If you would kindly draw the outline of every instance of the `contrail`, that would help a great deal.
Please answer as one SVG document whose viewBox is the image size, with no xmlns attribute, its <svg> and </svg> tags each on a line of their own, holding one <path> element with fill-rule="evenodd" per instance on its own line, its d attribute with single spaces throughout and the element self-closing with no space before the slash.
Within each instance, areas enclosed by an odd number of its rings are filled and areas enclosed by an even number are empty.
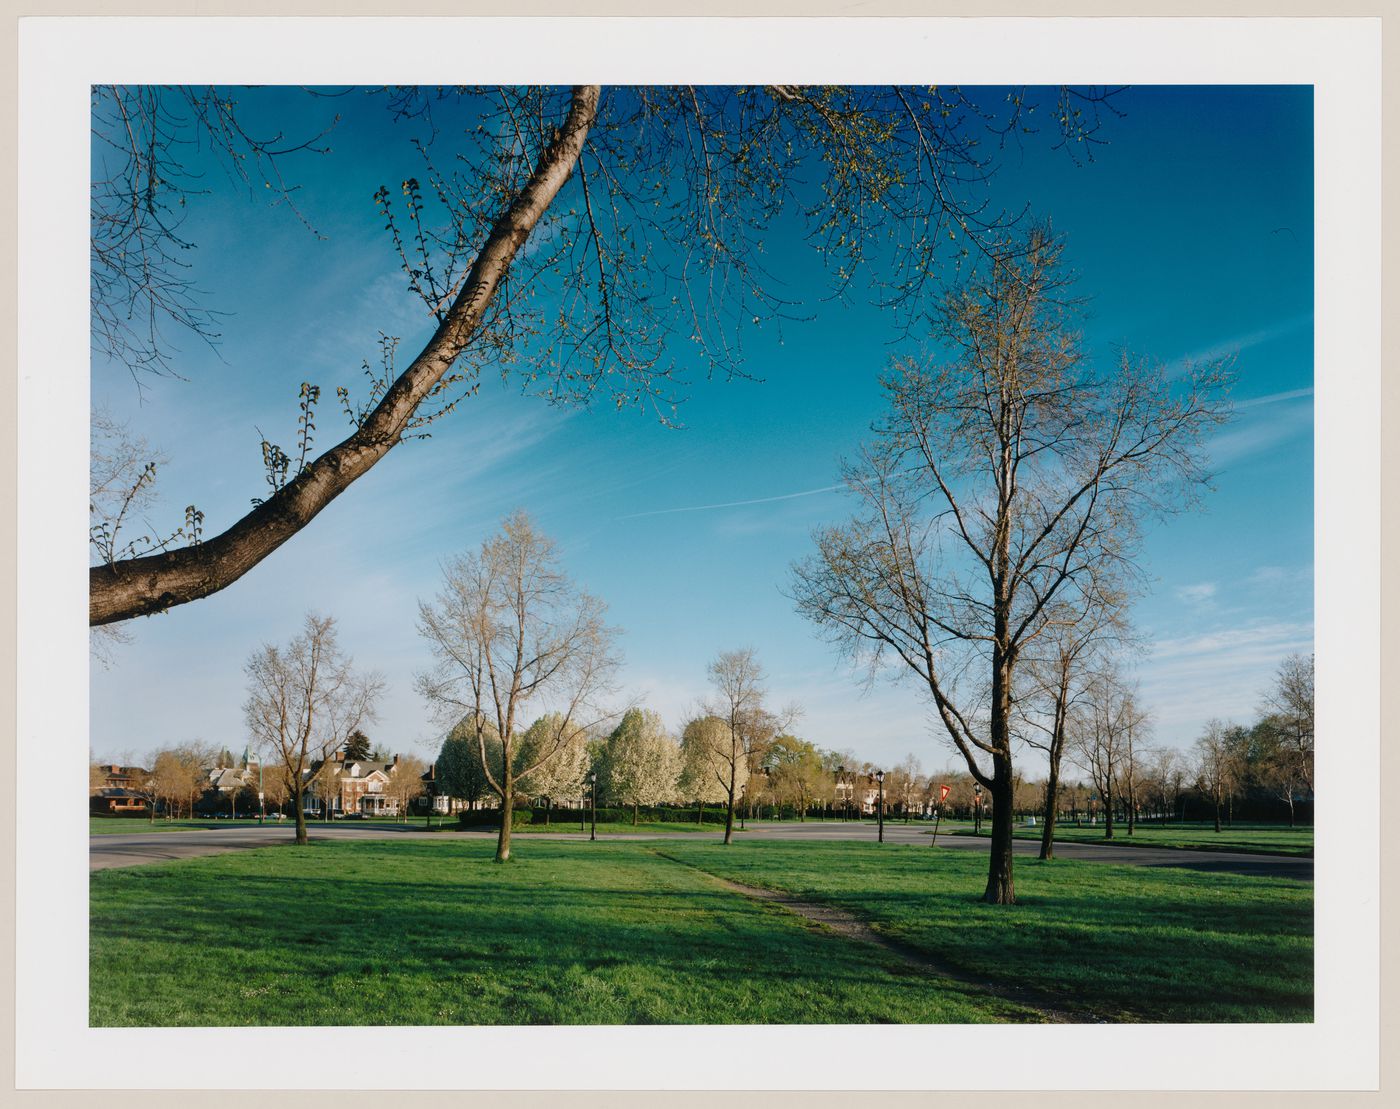
<svg viewBox="0 0 1400 1109">
<path fill-rule="evenodd" d="M 1233 404 L 1236 409 L 1250 408 L 1272 403 L 1301 398 L 1312 395 L 1315 390 L 1311 387 L 1276 393 L 1249 399 Z"/>
<path fill-rule="evenodd" d="M 614 518 L 620 520 L 640 518 L 668 514 L 683 513 L 753 505 L 782 501 L 830 492 L 842 489 L 843 485 L 838 484 L 788 494 L 737 501 L 654 510 L 624 515 Z"/>
</svg>

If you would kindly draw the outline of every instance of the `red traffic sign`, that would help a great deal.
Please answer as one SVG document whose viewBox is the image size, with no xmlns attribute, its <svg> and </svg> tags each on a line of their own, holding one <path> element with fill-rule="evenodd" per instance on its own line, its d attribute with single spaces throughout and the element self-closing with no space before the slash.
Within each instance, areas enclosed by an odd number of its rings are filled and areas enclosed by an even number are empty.
<svg viewBox="0 0 1400 1109">
<path fill-rule="evenodd" d="M 951 791 L 951 787 L 947 785 L 940 785 L 940 802 L 945 800 Z"/>
</svg>

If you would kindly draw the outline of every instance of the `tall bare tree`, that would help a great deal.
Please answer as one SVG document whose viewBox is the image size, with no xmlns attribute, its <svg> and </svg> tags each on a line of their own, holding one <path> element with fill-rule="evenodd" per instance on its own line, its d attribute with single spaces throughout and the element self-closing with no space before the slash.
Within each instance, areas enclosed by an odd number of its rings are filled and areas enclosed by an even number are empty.
<svg viewBox="0 0 1400 1109">
<path fill-rule="evenodd" d="M 1120 643 L 1127 623 L 1123 615 L 1124 595 L 1109 583 L 1091 576 L 1083 583 L 1076 583 L 1075 589 L 1088 588 L 1086 595 L 1075 592 L 1070 603 L 1058 603 L 1049 610 L 1044 634 L 1030 644 L 1022 660 L 1026 687 L 1015 700 L 1025 742 L 1047 754 L 1048 776 L 1045 784 L 1040 859 L 1052 859 L 1059 798 L 1060 769 L 1074 713 L 1090 696 L 1096 657 L 1111 644 Z"/>
<path fill-rule="evenodd" d="M 473 393 L 486 373 L 515 364 L 522 383 L 552 403 L 600 396 L 670 418 L 681 393 L 675 350 L 685 348 L 690 369 L 710 374 L 742 373 L 742 327 L 796 314 L 764 262 L 764 241 L 788 213 L 805 227 L 842 294 L 878 265 L 877 298 L 913 321 L 937 258 L 983 251 L 986 237 L 1015 219 L 988 206 L 984 191 L 999 144 L 979 141 L 986 135 L 1026 134 L 1035 119 L 1055 119 L 1056 146 L 1080 152 L 1092 149 L 1105 90 L 1061 90 L 1032 118 L 1040 93 L 1013 89 L 996 110 L 956 88 L 719 87 L 402 89 L 384 93 L 397 117 L 423 119 L 436 107 L 457 115 L 448 152 L 420 143 L 419 173 L 376 197 L 408 285 L 437 327 L 431 339 L 400 371 L 390 349 L 363 405 L 337 391 L 354 431 L 316 458 L 305 433 L 292 453 L 263 441 L 272 494 L 219 533 L 177 548 L 106 556 L 90 569 L 90 623 L 96 626 L 170 609 L 228 587 L 287 541 L 393 448 Z M 211 319 L 192 297 L 175 218 L 196 186 L 172 159 L 192 139 L 214 145 L 237 176 L 290 200 L 280 162 L 297 151 L 319 149 L 320 135 L 292 142 L 248 130 L 229 90 L 97 89 L 94 94 L 95 172 L 93 199 L 94 329 L 110 352 L 139 367 L 165 365 L 155 325 L 163 318 L 212 339 Z M 308 382 L 302 389 L 303 417 L 321 394 Z"/>
<path fill-rule="evenodd" d="M 1175 748 L 1163 746 L 1149 749 L 1143 752 L 1145 787 L 1149 789 L 1158 809 L 1160 823 L 1165 825 L 1170 814 L 1174 813 L 1184 779 L 1181 754 Z"/>
<path fill-rule="evenodd" d="M 1285 778 L 1296 777 L 1309 792 L 1313 790 L 1315 719 L 1315 655 L 1291 654 L 1284 659 L 1277 670 L 1274 688 L 1266 695 L 1265 709 L 1276 717 L 1281 731 L 1280 756 L 1293 765 L 1285 772 Z M 1292 806 L 1290 802 L 1290 819 L 1292 819 Z"/>
<path fill-rule="evenodd" d="M 616 631 L 604 622 L 605 604 L 577 587 L 561 569 L 555 542 L 537 530 L 525 512 L 504 519 L 500 533 L 483 541 L 479 552 L 453 558 L 444 568 L 444 584 L 434 603 L 419 602 L 419 629 L 437 660 L 435 668 L 419 676 L 419 689 L 444 719 L 460 723 L 476 745 L 489 787 L 500 798 L 501 814 L 496 860 L 509 860 L 512 811 L 518 783 L 563 751 L 576 729 L 591 727 L 603 714 L 597 708 L 598 698 L 608 692 L 619 662 L 615 649 Z M 520 759 L 520 739 L 528 724 L 528 712 L 541 708 L 558 713 L 563 723 L 525 761 Z M 499 741 L 499 754 L 492 758 L 487 741 Z"/>
<path fill-rule="evenodd" d="M 1196 785 L 1211 801 L 1214 809 L 1214 831 L 1221 832 L 1222 810 L 1234 787 L 1234 762 L 1229 742 L 1229 726 L 1212 717 L 1194 745 Z"/>
<path fill-rule="evenodd" d="M 427 763 L 422 759 L 412 755 L 399 756 L 390 775 L 386 792 L 394 800 L 400 819 L 406 822 L 415 801 L 424 794 L 426 787 L 422 777 L 427 769 Z"/>
<path fill-rule="evenodd" d="M 247 663 L 248 697 L 243 708 L 252 742 L 271 759 L 294 803 L 295 843 L 305 845 L 307 838 L 303 798 L 312 774 L 329 763 L 329 756 L 344 744 L 351 732 L 374 718 L 376 704 L 384 689 L 384 681 L 376 672 L 358 673 L 351 659 L 339 649 L 334 618 L 310 613 L 305 617 L 302 632 L 285 647 L 266 644 L 253 654 Z"/>
<path fill-rule="evenodd" d="M 1137 761 L 1148 718 L 1139 704 L 1135 689 L 1124 680 L 1112 663 L 1103 666 L 1094 674 L 1087 690 L 1086 704 L 1081 708 L 1074 722 L 1070 746 L 1073 757 L 1090 779 L 1103 801 L 1105 839 L 1114 838 L 1115 800 L 1123 804 L 1130 835 L 1135 828 L 1135 807 L 1137 800 Z"/>
<path fill-rule="evenodd" d="M 846 484 L 863 509 L 849 524 L 818 530 L 815 554 L 794 568 L 796 607 L 876 675 L 887 658 L 916 681 L 971 773 L 992 795 L 992 838 L 986 901 L 1013 903 L 1012 840 L 1013 752 L 1012 699 L 1019 664 L 1029 644 L 1044 633 L 1057 607 L 1091 593 L 1084 584 L 1105 571 L 1129 575 L 1138 549 L 1137 519 L 1182 508 L 1205 482 L 1203 436 L 1225 417 L 1221 367 L 1194 368 L 1181 379 L 1122 354 L 1111 372 L 1096 371 L 1081 350 L 1067 278 L 1060 267 L 1062 243 L 1044 226 L 1006 243 L 969 280 L 946 296 L 933 334 L 955 357 L 943 365 L 904 364 L 885 380 L 889 409 L 872 444 L 846 470 Z"/>
<path fill-rule="evenodd" d="M 702 708 L 705 714 L 721 722 L 721 728 L 707 730 L 697 735 L 695 741 L 711 743 L 710 759 L 723 789 L 726 812 L 724 844 L 732 843 L 735 808 L 752 774 L 758 767 L 767 746 L 797 714 L 789 709 L 782 718 L 765 709 L 765 674 L 752 647 L 720 653 L 709 665 L 708 671 L 713 692 Z"/>
</svg>

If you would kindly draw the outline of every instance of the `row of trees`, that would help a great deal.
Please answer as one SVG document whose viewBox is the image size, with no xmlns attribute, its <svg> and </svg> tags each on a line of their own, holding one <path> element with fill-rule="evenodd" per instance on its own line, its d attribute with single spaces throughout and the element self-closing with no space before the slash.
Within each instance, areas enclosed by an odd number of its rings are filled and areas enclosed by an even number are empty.
<svg viewBox="0 0 1400 1109">
<path fill-rule="evenodd" d="M 448 566 L 446 587 L 433 606 L 422 607 L 420 627 L 432 645 L 439 664 L 419 680 L 421 689 L 440 711 L 461 712 L 444 742 L 437 764 L 438 789 L 471 805 L 492 795 L 502 812 L 496 858 L 510 858 L 510 814 L 518 798 L 543 797 L 547 803 L 581 797 L 593 787 L 615 803 L 638 808 L 669 802 L 720 803 L 726 808 L 725 843 L 732 841 L 734 815 L 751 775 L 771 756 L 779 766 L 791 761 L 780 753 L 801 751 L 801 741 L 782 733 L 797 712 L 774 713 L 767 708 L 764 672 L 751 648 L 722 653 L 708 667 L 713 692 L 675 738 L 656 713 L 638 706 L 609 711 L 597 701 L 617 663 L 597 600 L 576 591 L 558 570 L 553 548 L 521 514 L 508 519 L 501 535 L 485 542 L 480 553 Z M 556 706 L 521 728 L 522 713 L 536 700 Z M 503 612 L 515 613 L 514 622 L 498 618 Z"/>
<path fill-rule="evenodd" d="M 1314 786 L 1314 658 L 1291 654 L 1280 664 L 1274 685 L 1259 708 L 1259 718 L 1250 727 L 1211 719 L 1194 747 L 1196 782 L 1213 806 L 1216 831 L 1221 829 L 1222 814 L 1230 821 L 1236 799 L 1264 797 L 1286 805 L 1291 827 L 1296 821 L 1296 803 L 1301 796 L 1311 798 Z"/>
<path fill-rule="evenodd" d="M 148 816 L 153 820 L 158 807 L 171 816 L 191 816 L 210 788 L 210 769 L 220 764 L 223 753 L 213 746 L 199 741 L 194 741 L 155 750 L 147 757 L 151 768 L 128 766 L 129 783 L 124 786 L 138 795 L 146 802 Z M 106 785 L 107 769 L 111 762 L 92 759 L 90 763 L 90 790 L 94 792 Z M 130 757 L 121 762 L 130 763 Z"/>
</svg>

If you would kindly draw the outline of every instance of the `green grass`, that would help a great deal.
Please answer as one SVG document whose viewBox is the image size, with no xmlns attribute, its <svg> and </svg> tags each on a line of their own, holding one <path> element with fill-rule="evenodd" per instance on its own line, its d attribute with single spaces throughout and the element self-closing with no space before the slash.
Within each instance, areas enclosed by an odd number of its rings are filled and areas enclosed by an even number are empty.
<svg viewBox="0 0 1400 1109">
<path fill-rule="evenodd" d="M 743 842 L 730 846 L 678 837 L 661 844 L 527 841 L 508 866 L 494 865 L 490 841 L 324 842 L 244 851 L 201 859 L 95 872 L 91 876 L 91 1021 L 93 1025 L 986 1022 L 1037 1020 L 1042 1015 L 969 987 L 925 976 L 878 948 L 841 937 L 718 886 L 704 872 L 829 903 L 869 922 L 876 930 L 992 982 L 1033 988 L 1105 1019 L 1179 1022 L 1306 1021 L 1312 1018 L 1312 886 L 1308 883 L 1157 868 L 1017 859 L 1017 906 L 993 908 L 978 901 L 987 865 L 980 855 L 895 844 Z"/>
<path fill-rule="evenodd" d="M 1313 908 L 1310 882 L 1060 860 L 1046 863 L 1018 858 L 1015 864 L 1017 905 L 1003 908 L 980 903 L 987 867 L 982 855 L 905 845 L 750 843 L 729 846 L 679 842 L 662 847 L 666 854 L 737 882 L 785 891 L 843 908 L 887 935 L 1004 984 L 1027 984 L 1090 1007 L 1107 1019 L 1182 1022 L 1275 1022 L 1313 1019 Z"/>
<path fill-rule="evenodd" d="M 679 834 L 690 833 L 723 834 L 724 828 L 722 824 L 687 822 L 640 821 L 635 827 L 630 823 L 597 824 L 597 836 L 628 834 Z M 551 825 L 533 824 L 513 829 L 512 835 L 546 833 L 581 835 L 587 839 L 590 829 L 585 826 L 581 832 L 578 823 L 551 822 Z M 738 826 L 737 820 L 734 826 L 737 834 Z"/>
<path fill-rule="evenodd" d="M 1105 840 L 1103 825 L 1077 827 L 1072 823 L 1057 822 L 1055 832 L 1056 842 L 1110 843 L 1116 846 L 1172 848 L 1313 857 L 1313 828 L 1290 828 L 1280 826 L 1237 823 L 1216 833 L 1213 824 L 1159 825 L 1138 824 L 1132 836 L 1127 835 L 1126 824 L 1115 823 L 1113 840 Z M 1016 838 L 1040 841 L 1042 828 L 1018 826 L 1015 830 Z M 961 829 L 955 834 L 971 834 Z"/>
<path fill-rule="evenodd" d="M 212 828 L 245 825 L 250 821 L 236 821 L 205 819 L 167 821 L 159 818 L 152 823 L 147 818 L 119 817 L 90 817 L 89 834 L 142 834 L 151 832 L 182 831 L 199 828 Z"/>
<path fill-rule="evenodd" d="M 661 858 L 642 844 L 537 841 L 521 846 L 511 865 L 495 865 L 489 841 L 321 842 L 245 851 L 201 859 L 95 872 L 91 875 L 90 1020 L 94 1026 L 631 1023 L 831 1023 L 1028 1021 L 1041 1014 L 966 987 L 931 981 L 881 949 L 817 929 L 777 907 L 732 893 L 694 869 Z"/>
</svg>

